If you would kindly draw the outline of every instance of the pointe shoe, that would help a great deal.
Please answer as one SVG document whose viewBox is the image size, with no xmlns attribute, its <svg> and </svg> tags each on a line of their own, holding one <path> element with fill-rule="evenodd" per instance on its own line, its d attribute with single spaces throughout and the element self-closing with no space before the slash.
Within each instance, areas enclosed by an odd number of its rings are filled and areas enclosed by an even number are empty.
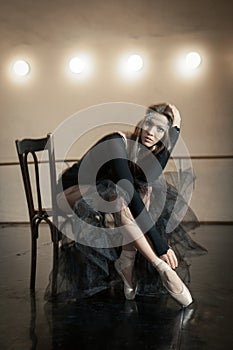
<svg viewBox="0 0 233 350">
<path fill-rule="evenodd" d="M 171 296 L 179 303 L 184 307 L 186 307 L 190 305 L 193 301 L 192 297 L 188 289 L 184 283 L 180 280 L 180 281 L 182 285 L 182 290 L 180 293 L 176 293 L 170 290 L 167 285 L 165 281 L 169 281 L 169 276 L 170 274 L 170 281 L 173 273 L 177 275 L 175 276 L 179 278 L 175 271 L 165 262 L 162 260 L 157 266 L 153 263 L 152 263 L 159 273 L 162 280 L 164 286 Z M 167 273 L 165 272 L 169 272 L 169 275 Z"/>
<path fill-rule="evenodd" d="M 121 259 L 119 259 L 115 261 L 114 264 L 116 270 L 122 279 L 124 283 L 124 294 L 126 299 L 129 300 L 134 300 L 136 295 L 137 290 L 137 286 L 136 284 L 135 288 L 131 287 L 125 277 L 122 271 L 122 269 L 128 267 L 123 265 L 120 260 Z"/>
</svg>

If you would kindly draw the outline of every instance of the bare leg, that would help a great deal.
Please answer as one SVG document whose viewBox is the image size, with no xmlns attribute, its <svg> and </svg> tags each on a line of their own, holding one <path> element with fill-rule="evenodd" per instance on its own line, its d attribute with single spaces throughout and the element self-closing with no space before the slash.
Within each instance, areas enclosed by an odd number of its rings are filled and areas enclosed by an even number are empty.
<svg viewBox="0 0 233 350">
<path fill-rule="evenodd" d="M 122 272 L 127 281 L 132 288 L 135 286 L 135 282 L 133 278 L 133 273 L 134 263 L 137 251 L 137 248 L 134 241 L 133 243 L 129 243 L 122 246 L 122 252 L 120 258 L 120 259 L 122 263 L 121 269 L 122 267 Z M 152 191 L 152 187 L 148 187 L 148 188 L 147 192 L 143 195 L 141 196 L 147 210 L 149 210 L 150 202 L 150 196 Z M 129 213 L 129 217 L 131 218 L 131 216 Z"/>
<path fill-rule="evenodd" d="M 122 252 L 120 258 L 122 262 L 122 272 L 128 283 L 133 287 L 134 282 L 133 281 L 133 274 L 134 262 L 136 255 L 138 249 L 144 256 L 149 253 L 150 255 L 145 258 L 150 258 L 150 261 L 153 261 L 155 259 L 155 255 L 153 251 L 148 251 L 148 246 L 143 240 L 136 243 L 136 241 L 126 244 L 122 246 Z M 123 224 L 130 225 L 128 230 L 132 230 L 132 237 L 135 232 L 135 237 L 139 234 L 141 237 L 141 232 L 135 226 L 134 222 L 132 226 L 133 219 L 130 212 L 126 210 L 122 214 L 121 220 Z M 141 196 L 147 210 L 149 210 L 150 202 L 150 196 L 152 191 L 152 187 L 148 187 L 148 188 L 145 194 Z M 142 252 L 142 248 L 143 242 L 147 245 L 143 249 L 144 253 Z M 125 234 L 128 236 L 128 233 Z M 131 238 L 131 233 L 130 236 Z"/>
<path fill-rule="evenodd" d="M 123 250 L 139 250 L 142 255 L 150 262 L 156 262 L 158 263 L 162 261 L 159 259 L 152 248 L 147 239 L 138 226 L 132 216 L 128 208 L 127 208 L 121 212 L 121 221 L 124 226 L 123 228 L 124 232 L 123 236 L 125 235 L 126 240 L 130 240 L 132 242 L 123 245 Z M 149 210 L 150 204 L 150 198 L 152 190 L 152 186 L 148 186 L 146 193 L 141 196 L 147 210 Z"/>
<path fill-rule="evenodd" d="M 136 250 L 138 250 L 148 261 L 157 265 L 162 261 L 156 254 L 152 248 L 144 234 L 142 233 L 140 229 L 136 223 L 132 224 L 132 221 L 129 225 L 125 225 L 124 228 L 124 232 L 127 236 L 127 241 L 130 237 L 133 241 L 134 236 L 136 239 L 130 244 L 125 245 L 125 247 L 129 248 L 127 250 L 130 248 L 131 251 Z"/>
</svg>

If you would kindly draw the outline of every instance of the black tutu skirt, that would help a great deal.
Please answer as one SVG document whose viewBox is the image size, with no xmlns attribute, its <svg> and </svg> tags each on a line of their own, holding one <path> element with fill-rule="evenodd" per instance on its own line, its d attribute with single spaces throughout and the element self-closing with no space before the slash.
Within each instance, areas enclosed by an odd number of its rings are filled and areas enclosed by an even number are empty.
<svg viewBox="0 0 233 350">
<path fill-rule="evenodd" d="M 99 210 L 95 210 L 93 204 L 99 195 L 105 200 L 110 202 L 116 198 L 127 202 L 127 195 L 111 181 L 105 180 L 97 185 L 95 189 L 89 191 L 85 198 L 77 201 L 74 207 L 74 214 L 71 218 L 73 235 L 64 234 L 59 252 L 59 260 L 56 301 L 69 301 L 89 297 L 104 290 L 111 288 L 123 288 L 122 282 L 114 267 L 114 261 L 120 256 L 122 238 L 120 228 L 120 218 L 117 212 L 113 214 L 107 214 Z M 194 178 L 192 173 L 184 170 L 182 173 L 166 172 L 154 183 L 150 185 L 152 189 L 150 196 L 150 214 L 154 220 L 159 233 L 164 237 L 177 256 L 178 264 L 177 273 L 187 285 L 190 281 L 190 265 L 193 257 L 206 254 L 207 250 L 192 239 L 190 235 L 200 225 L 197 217 L 189 205 L 190 195 L 194 185 Z M 153 297 L 168 293 L 163 286 L 159 275 L 149 262 L 138 252 L 135 261 L 135 272 L 138 284 L 137 295 Z M 45 300 L 52 300 L 51 285 L 52 287 L 51 272 L 48 286 L 45 292 Z M 138 190 L 142 196 L 147 193 L 148 185 L 138 182 Z"/>
</svg>

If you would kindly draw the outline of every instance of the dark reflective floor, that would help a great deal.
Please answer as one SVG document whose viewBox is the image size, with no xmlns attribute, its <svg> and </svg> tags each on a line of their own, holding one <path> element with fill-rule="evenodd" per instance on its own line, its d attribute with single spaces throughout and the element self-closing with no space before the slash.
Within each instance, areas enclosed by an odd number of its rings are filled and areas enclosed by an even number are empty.
<svg viewBox="0 0 233 350">
<path fill-rule="evenodd" d="M 1 227 L 0 264 L 0 349 L 6 350 L 19 349 L 94 349 L 157 349 L 161 350 L 180 349 L 184 350 L 203 349 L 233 349 L 233 322 L 232 318 L 233 304 L 233 276 L 232 272 L 233 262 L 233 233 L 232 226 L 203 226 L 198 229 L 194 238 L 209 250 L 209 254 L 192 260 L 191 275 L 191 290 L 195 300 L 194 304 L 186 309 L 181 309 L 177 303 L 169 297 L 155 298 L 138 298 L 134 301 L 125 301 L 121 289 L 105 291 L 91 298 L 66 304 L 45 302 L 43 296 L 51 266 L 51 256 L 52 249 L 48 232 L 46 225 L 41 228 L 38 251 L 37 285 L 35 295 L 30 295 L 29 288 L 30 247 L 29 232 L 29 227 L 21 225 Z"/>
</svg>

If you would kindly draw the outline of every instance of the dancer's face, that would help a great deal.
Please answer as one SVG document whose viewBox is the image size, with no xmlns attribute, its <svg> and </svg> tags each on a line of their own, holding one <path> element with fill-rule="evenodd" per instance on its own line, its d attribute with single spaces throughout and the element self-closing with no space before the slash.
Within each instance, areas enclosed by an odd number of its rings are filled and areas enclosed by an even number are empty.
<svg viewBox="0 0 233 350">
<path fill-rule="evenodd" d="M 165 133 L 168 128 L 168 120 L 166 116 L 160 114 L 155 112 L 156 113 L 151 114 L 149 114 L 153 116 L 147 117 L 146 117 L 144 122 L 142 126 L 141 139 L 142 144 L 149 148 L 151 148 L 152 147 L 164 137 Z"/>
</svg>

